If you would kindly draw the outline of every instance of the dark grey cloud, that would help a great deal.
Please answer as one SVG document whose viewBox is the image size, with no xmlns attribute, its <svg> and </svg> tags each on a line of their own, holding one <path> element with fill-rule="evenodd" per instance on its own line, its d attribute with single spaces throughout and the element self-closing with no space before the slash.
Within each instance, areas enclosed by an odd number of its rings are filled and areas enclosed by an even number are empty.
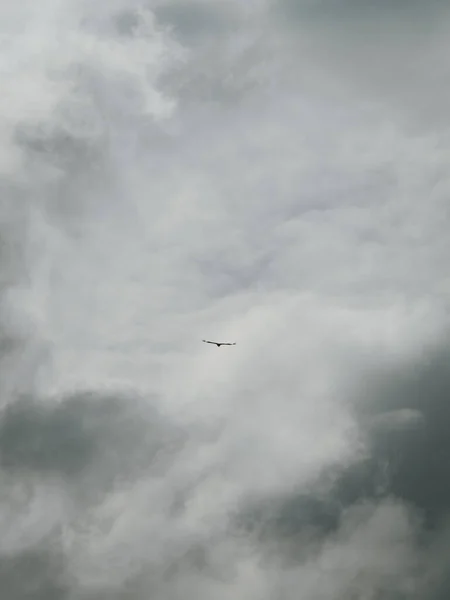
<svg viewBox="0 0 450 600">
<path fill-rule="evenodd" d="M 149 471 L 157 473 L 166 467 L 165 462 L 171 453 L 178 451 L 183 443 L 184 434 L 164 421 L 152 407 L 149 401 L 132 396 L 111 395 L 85 392 L 58 399 L 44 401 L 31 398 L 18 399 L 4 408 L 0 423 L 0 463 L 4 469 L 13 472 L 27 470 L 35 473 L 54 474 L 72 478 L 91 473 L 92 484 L 96 487 L 110 487 L 116 478 L 133 480 Z"/>
<path fill-rule="evenodd" d="M 67 475 L 75 474 L 88 464 L 92 458 L 94 440 L 83 429 L 83 423 L 86 417 L 83 413 L 83 405 L 72 402 L 50 410 L 35 402 L 20 400 L 6 407 L 0 427 L 0 459 L 3 467 L 10 469 L 17 469 L 26 468 L 38 471 L 55 471 Z"/>
<path fill-rule="evenodd" d="M 0 584 L 2 588 L 2 592 L 9 600 L 24 600 L 28 598 L 36 598 L 36 600 L 63 600 L 69 597 L 69 591 L 64 581 L 64 557 L 58 552 L 46 547 L 39 549 L 32 549 L 21 554 L 7 557 L 0 557 Z"/>
<path fill-rule="evenodd" d="M 368 437 L 370 452 L 368 458 L 343 473 L 336 481 L 336 499 L 342 507 L 362 500 L 393 496 L 413 507 L 421 515 L 423 528 L 435 531 L 448 520 L 450 508 L 450 489 L 445 475 L 450 455 L 450 427 L 449 410 L 450 380 L 448 369 L 450 354 L 448 342 L 433 348 L 427 348 L 424 353 L 401 368 L 396 367 L 378 372 L 373 379 L 369 374 L 363 386 L 364 391 L 357 402 L 362 425 Z"/>
<path fill-rule="evenodd" d="M 391 2 L 384 0 L 377 2 L 370 0 L 319 0 L 315 1 L 301 0 L 275 0 L 273 6 L 290 17 L 316 16 L 320 18 L 327 17 L 350 19 L 366 18 L 370 19 L 379 17 L 383 19 L 414 19 L 419 18 L 424 21 L 421 25 L 426 25 L 427 19 L 435 19 L 443 11 L 447 10 L 448 6 L 444 0 L 433 0 L 425 5 L 419 0 L 395 0 Z M 339 28 L 340 24 L 338 20 L 336 24 Z"/>
<path fill-rule="evenodd" d="M 403 119 L 411 127 L 435 127 L 447 122 L 446 106 L 449 97 L 448 72 L 444 57 L 448 55 L 449 48 L 447 43 L 450 18 L 448 4 L 438 0 L 426 4 L 418 2 L 357 2 L 352 0 L 308 2 L 292 0 L 282 0 L 272 4 L 273 17 L 280 22 L 283 30 L 294 39 L 292 50 L 299 55 L 297 77 L 308 86 L 314 86 L 314 77 L 310 76 L 311 70 L 325 70 L 325 79 L 334 80 L 336 89 L 346 90 L 352 96 L 359 95 L 364 102 L 390 106 L 395 119 Z"/>
<path fill-rule="evenodd" d="M 69 557 L 66 544 L 67 531 L 82 529 L 85 519 L 89 519 L 89 510 L 95 510 L 109 495 L 136 484 L 147 477 L 160 479 L 167 475 L 173 461 L 187 440 L 182 431 L 170 425 L 152 407 L 150 402 L 135 395 L 102 394 L 90 392 L 80 393 L 61 398 L 51 399 L 21 398 L 4 407 L 0 419 L 0 475 L 2 479 L 2 494 L 0 505 L 11 512 L 12 526 L 2 517 L 2 542 L 0 550 L 0 585 L 9 598 L 20 600 L 28 598 L 30 594 L 37 598 L 64 598 L 68 597 L 101 598 L 103 593 L 83 592 L 83 585 L 79 586 L 67 568 Z M 63 498 L 67 495 L 66 508 L 45 526 L 43 522 L 41 534 L 33 535 L 33 522 L 42 518 L 46 512 L 33 516 L 41 502 L 45 505 L 59 488 Z M 108 587 L 109 598 L 142 598 L 138 576 L 136 592 L 130 592 L 128 585 Z M 20 503 L 13 504 L 17 488 L 20 492 Z M 31 518 L 27 527 L 27 514 Z M 169 504 L 174 500 L 169 496 Z"/>
<path fill-rule="evenodd" d="M 163 79 L 164 88 L 183 100 L 225 106 L 240 102 L 256 91 L 272 87 L 290 89 L 292 93 L 356 99 L 362 105 L 389 108 L 392 118 L 402 121 L 412 128 L 436 128 L 447 122 L 447 107 L 450 91 L 448 84 L 449 74 L 445 59 L 449 51 L 447 40 L 450 17 L 448 5 L 441 0 L 435 0 L 426 4 L 417 1 L 379 2 L 348 0 L 284 0 L 266 1 L 262 0 L 244 9 L 239 3 L 179 2 L 158 2 L 153 8 L 159 23 L 172 29 L 173 36 L 189 50 L 186 66 L 166 74 Z"/>
<path fill-rule="evenodd" d="M 411 520 L 411 537 L 400 552 L 411 552 L 420 569 L 417 581 L 408 593 L 398 596 L 398 590 L 385 590 L 383 598 L 444 598 L 448 590 L 449 574 L 448 565 L 441 558 L 450 544 L 450 491 L 447 474 L 450 455 L 450 420 L 449 415 L 450 379 L 448 369 L 450 354 L 448 341 L 427 348 L 416 358 L 400 367 L 384 368 L 374 373 L 364 373 L 360 379 L 361 395 L 354 401 L 362 429 L 367 437 L 369 451 L 367 457 L 341 472 L 325 470 L 314 491 L 305 495 L 301 490 L 293 495 L 259 503 L 258 507 L 250 507 L 239 516 L 238 526 L 270 549 L 275 545 L 278 554 L 285 553 L 285 560 L 295 560 L 298 564 L 311 560 L 311 555 L 319 556 L 335 538 L 350 526 L 350 531 L 357 532 L 362 522 L 352 517 L 365 506 L 369 512 L 394 501 Z M 371 531 L 367 543 L 376 543 L 376 531 Z M 411 576 L 399 571 L 398 578 Z M 373 594 L 379 585 L 374 582 Z"/>
<path fill-rule="evenodd" d="M 213 37 L 222 36 L 228 32 L 234 27 L 239 27 L 239 20 L 232 6 L 222 3 L 213 4 L 208 2 L 195 1 L 191 2 L 171 2 L 155 6 L 154 13 L 163 26 L 168 26 L 173 30 L 173 34 L 178 37 L 184 43 L 190 44 L 199 42 L 198 38 Z"/>
<path fill-rule="evenodd" d="M 406 426 L 403 431 L 382 430 L 373 434 L 372 448 L 374 458 L 388 466 L 388 490 L 393 494 L 416 507 L 423 515 L 427 526 L 435 528 L 448 518 L 450 507 L 450 488 L 445 474 L 450 456 L 450 408 L 448 400 L 450 396 L 450 378 L 448 368 L 450 351 L 447 343 L 437 348 L 427 348 L 422 355 L 410 363 L 404 371 L 387 373 L 380 378 L 382 383 L 375 386 L 377 400 L 371 405 L 379 410 L 399 411 L 406 408 L 414 411 L 421 417 L 414 427 Z"/>
<path fill-rule="evenodd" d="M 212 3 L 207 1 L 169 2 L 156 3 L 153 10 L 159 24 L 170 31 L 172 36 L 179 40 L 187 52 L 184 63 L 169 70 L 161 80 L 163 88 L 176 97 L 182 99 L 183 105 L 192 106 L 199 102 L 208 106 L 232 106 L 238 104 L 260 85 L 260 80 L 264 75 L 264 64 L 267 59 L 267 53 L 257 24 L 259 16 L 258 5 L 244 17 L 243 5 L 233 2 L 222 2 Z"/>
</svg>

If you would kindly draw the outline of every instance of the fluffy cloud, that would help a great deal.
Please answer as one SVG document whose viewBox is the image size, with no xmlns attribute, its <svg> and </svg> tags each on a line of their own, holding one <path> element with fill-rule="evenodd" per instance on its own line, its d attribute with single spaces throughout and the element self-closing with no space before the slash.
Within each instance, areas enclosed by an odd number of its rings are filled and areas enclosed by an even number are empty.
<svg viewBox="0 0 450 600">
<path fill-rule="evenodd" d="M 2 414 L 0 420 L 0 584 L 12 598 L 23 599 L 32 587 L 35 597 L 98 600 L 105 598 L 306 598 L 436 598 L 445 597 L 448 496 L 445 484 L 446 454 L 448 189 L 445 91 L 436 60 L 446 50 L 447 8 L 440 2 L 430 4 L 425 22 L 419 3 L 388 6 L 346 2 L 102 2 L 64 1 L 0 9 L 5 30 L 0 160 L 2 183 Z M 237 346 L 217 348 L 200 343 L 203 337 L 236 340 Z"/>
</svg>

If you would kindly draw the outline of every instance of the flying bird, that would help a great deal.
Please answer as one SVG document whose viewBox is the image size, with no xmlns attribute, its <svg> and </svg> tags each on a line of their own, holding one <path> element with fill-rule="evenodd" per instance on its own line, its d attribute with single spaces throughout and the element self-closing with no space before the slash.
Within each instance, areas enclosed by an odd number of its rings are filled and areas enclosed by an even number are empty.
<svg viewBox="0 0 450 600">
<path fill-rule="evenodd" d="M 236 345 L 236 342 L 232 343 L 218 342 L 206 340 L 201 340 L 206 343 L 218 345 L 216 346 L 219 347 L 223 345 L 231 346 Z"/>
</svg>

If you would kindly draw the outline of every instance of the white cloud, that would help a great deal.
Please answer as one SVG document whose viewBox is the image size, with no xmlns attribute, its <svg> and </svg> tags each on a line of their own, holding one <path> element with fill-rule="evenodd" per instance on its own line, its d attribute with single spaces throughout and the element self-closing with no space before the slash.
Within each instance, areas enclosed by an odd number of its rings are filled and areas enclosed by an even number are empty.
<svg viewBox="0 0 450 600">
<path fill-rule="evenodd" d="M 376 70 L 365 68 L 375 52 L 353 34 L 350 16 L 332 27 L 326 13 L 299 13 L 294 31 L 281 22 L 288 3 L 151 3 L 154 15 L 140 2 L 89 3 L 68 0 L 46 5 L 38 13 L 2 8 L 17 41 L 8 38 L 1 117 L 9 133 L 2 141 L 6 192 L 19 187 L 26 232 L 22 237 L 29 277 L 9 293 L 17 321 L 26 315 L 35 340 L 47 342 L 51 352 L 37 380 L 28 373 L 26 389 L 38 395 L 71 394 L 76 389 L 132 388 L 148 398 L 169 421 L 181 425 L 190 437 L 160 476 L 144 470 L 126 484 L 119 478 L 106 498 L 101 490 L 95 507 L 74 499 L 65 540 L 69 569 L 81 586 L 117 590 L 130 576 L 136 580 L 135 598 L 145 597 L 146 567 L 154 576 L 154 597 L 257 598 L 276 597 L 338 598 L 404 589 L 417 558 L 408 511 L 399 503 L 378 504 L 358 521 L 347 516 L 334 539 L 286 573 L 275 561 L 265 571 L 259 564 L 265 545 L 230 534 L 230 520 L 246 503 L 298 493 L 313 493 L 324 471 L 350 466 L 366 455 L 366 431 L 357 423 L 351 399 L 363 376 L 379 363 L 403 366 L 424 343 L 437 337 L 447 323 L 448 143 L 445 134 L 426 129 L 418 136 L 408 131 L 389 102 L 394 87 L 384 81 L 402 65 L 412 40 L 393 18 L 388 47 L 378 54 Z M 145 442 L 129 422 L 122 452 Z M 203 337 L 236 340 L 236 347 L 220 349 L 200 343 Z M 77 489 L 96 485 L 93 474 L 70 485 Z M 3 213 L 9 219 L 14 201 L 10 192 Z M 92 474 L 106 464 L 92 456 Z M 23 388 L 23 382 L 11 379 L 8 391 Z M 429 34 L 428 48 L 440 40 Z"/>
</svg>

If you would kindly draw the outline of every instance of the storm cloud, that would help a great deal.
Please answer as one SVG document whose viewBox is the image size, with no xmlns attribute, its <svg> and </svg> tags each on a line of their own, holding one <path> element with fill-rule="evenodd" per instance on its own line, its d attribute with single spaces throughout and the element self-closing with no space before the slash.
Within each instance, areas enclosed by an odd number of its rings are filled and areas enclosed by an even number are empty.
<svg viewBox="0 0 450 600">
<path fill-rule="evenodd" d="M 6 599 L 103 600 L 184 599 L 443 600 L 450 589 L 446 556 L 450 542 L 449 432 L 448 239 L 449 213 L 447 53 L 450 16 L 446 3 L 262 0 L 250 3 L 164 0 L 97 2 L 49 0 L 0 8 L 3 48 L 0 161 L 1 192 L 0 221 L 0 587 Z M 238 342 L 220 349 L 200 343 L 204 337 Z"/>
</svg>

